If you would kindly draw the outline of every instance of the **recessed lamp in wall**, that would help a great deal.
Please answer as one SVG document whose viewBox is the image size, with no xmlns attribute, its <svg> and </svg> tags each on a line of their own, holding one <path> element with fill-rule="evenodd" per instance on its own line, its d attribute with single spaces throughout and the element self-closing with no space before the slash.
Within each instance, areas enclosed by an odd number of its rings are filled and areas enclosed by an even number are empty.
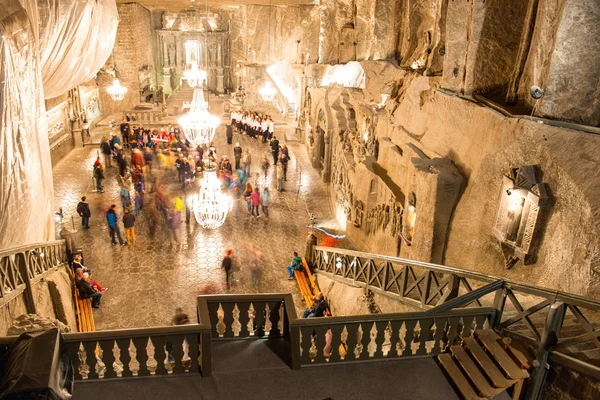
<svg viewBox="0 0 600 400">
<path fill-rule="evenodd" d="M 543 89 L 542 89 L 538 86 L 532 86 L 530 89 L 530 94 L 533 98 L 537 100 L 541 98 L 542 98 L 545 93 Z"/>
<path fill-rule="evenodd" d="M 46 255 L 42 252 L 40 252 L 33 250 L 32 253 L 34 256 L 41 258 L 44 258 L 45 256 Z"/>
</svg>

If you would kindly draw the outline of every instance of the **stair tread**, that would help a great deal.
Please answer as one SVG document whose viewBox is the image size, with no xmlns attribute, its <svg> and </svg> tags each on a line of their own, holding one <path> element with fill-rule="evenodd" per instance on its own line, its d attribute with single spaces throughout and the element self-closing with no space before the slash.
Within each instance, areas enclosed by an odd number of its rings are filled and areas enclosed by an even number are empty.
<svg viewBox="0 0 600 400">
<path fill-rule="evenodd" d="M 519 367 L 497 341 L 499 337 L 493 330 L 481 330 L 474 332 L 476 336 L 497 361 L 506 374 L 513 379 L 524 379 L 529 378 L 529 373 Z"/>
<path fill-rule="evenodd" d="M 480 397 L 476 392 L 455 363 L 451 355 L 447 353 L 443 353 L 438 355 L 438 359 L 444 369 L 448 374 L 464 398 L 468 400 L 472 400 L 485 399 L 484 397 Z"/>
<path fill-rule="evenodd" d="M 510 352 L 520 365 L 520 367 L 528 370 L 532 368 L 533 358 L 524 346 L 519 342 L 506 337 L 502 339 L 503 344 L 508 352 Z"/>
<path fill-rule="evenodd" d="M 482 368 L 484 370 L 495 386 L 500 387 L 510 387 L 515 381 L 511 379 L 507 379 L 498 368 L 494 362 L 490 359 L 488 355 L 476 340 L 474 337 L 463 338 L 463 342 Z"/>
<path fill-rule="evenodd" d="M 451 346 L 451 352 L 462 367 L 478 390 L 481 395 L 488 397 L 494 397 L 496 396 L 506 389 L 507 387 L 495 388 L 490 385 L 485 377 L 466 352 L 461 346 Z"/>
</svg>

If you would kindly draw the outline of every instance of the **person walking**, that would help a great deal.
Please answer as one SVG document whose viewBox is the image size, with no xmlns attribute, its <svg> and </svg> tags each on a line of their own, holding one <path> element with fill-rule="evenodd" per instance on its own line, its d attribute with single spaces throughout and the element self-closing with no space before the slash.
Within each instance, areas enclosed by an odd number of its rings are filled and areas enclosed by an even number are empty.
<svg viewBox="0 0 600 400">
<path fill-rule="evenodd" d="M 170 209 L 168 216 L 168 227 L 171 234 L 171 245 L 178 245 L 180 241 L 180 235 L 181 217 L 180 213 L 174 209 Z"/>
<path fill-rule="evenodd" d="M 231 122 L 228 122 L 226 126 L 226 132 L 227 144 L 232 144 L 233 132 L 232 125 L 231 127 Z"/>
<path fill-rule="evenodd" d="M 269 218 L 269 214 L 268 210 L 269 204 L 269 191 L 267 187 L 265 187 L 261 196 L 262 211 L 267 219 Z"/>
<path fill-rule="evenodd" d="M 112 204 L 106 214 L 107 223 L 108 223 L 110 237 L 113 245 L 117 244 L 115 237 L 118 237 L 120 245 L 126 245 L 122 239 L 118 225 L 118 220 L 116 212 L 117 205 Z"/>
<path fill-rule="evenodd" d="M 99 163 L 94 166 L 94 170 L 93 175 L 95 180 L 96 186 L 96 191 L 99 193 L 104 193 L 104 191 L 102 183 L 105 178 L 104 171 L 104 166 L 100 163 Z"/>
<path fill-rule="evenodd" d="M 255 186 L 254 190 L 249 197 L 252 204 L 252 209 L 251 214 L 254 218 L 254 216 L 258 217 L 260 216 L 259 211 L 259 207 L 261 199 L 260 197 L 259 188 Z M 256 211 L 256 216 L 255 214 Z"/>
<path fill-rule="evenodd" d="M 222 262 L 222 267 L 225 271 L 226 277 L 226 288 L 230 290 L 230 274 L 232 267 L 232 250 L 228 249 Z"/>
<path fill-rule="evenodd" d="M 250 183 L 247 183 L 246 185 L 246 189 L 243 195 L 245 200 L 247 203 L 247 214 L 250 214 L 252 209 L 252 203 L 250 197 L 253 192 L 253 189 Z"/>
<path fill-rule="evenodd" d="M 281 163 L 278 163 L 277 166 L 276 171 L 277 187 L 277 191 L 282 192 L 286 190 L 283 188 L 284 176 L 284 171 L 283 167 Z"/>
<path fill-rule="evenodd" d="M 245 149 L 242 156 L 241 160 L 241 164 L 246 177 L 250 177 L 250 170 L 252 159 L 251 161 L 251 156 L 248 150 L 249 149 Z"/>
<path fill-rule="evenodd" d="M 240 162 L 242 155 L 243 151 L 239 143 L 236 143 L 234 149 L 235 168 L 236 170 L 240 169 Z"/>
<path fill-rule="evenodd" d="M 78 204 L 76 209 L 79 215 L 81 216 L 82 220 L 82 225 L 85 229 L 89 229 L 89 219 L 91 215 L 91 213 L 89 205 L 86 201 L 86 196 L 83 196 Z"/>
<path fill-rule="evenodd" d="M 288 182 L 287 181 L 287 173 L 288 163 L 290 159 L 289 152 L 289 150 L 285 142 L 284 144 L 283 142 L 279 158 L 282 163 L 282 165 L 284 169 L 284 181 Z"/>
<path fill-rule="evenodd" d="M 104 158 L 104 163 L 106 167 L 112 167 L 112 150 L 111 145 L 106 137 L 103 137 L 101 141 L 100 147 Z"/>
<path fill-rule="evenodd" d="M 279 142 L 276 137 L 277 136 L 273 136 L 273 138 L 270 143 L 271 151 L 273 157 L 274 165 L 277 165 L 278 161 L 279 151 Z"/>
<path fill-rule="evenodd" d="M 268 158 L 268 154 L 266 150 L 264 153 L 263 151 L 261 166 L 263 170 L 264 174 L 265 182 L 268 174 L 268 170 L 270 166 Z"/>
<path fill-rule="evenodd" d="M 136 240 L 135 229 L 134 225 L 136 219 L 135 215 L 130 212 L 129 208 L 125 208 L 123 219 L 123 224 L 125 229 L 126 237 L 126 243 L 130 243 L 135 244 Z"/>
</svg>

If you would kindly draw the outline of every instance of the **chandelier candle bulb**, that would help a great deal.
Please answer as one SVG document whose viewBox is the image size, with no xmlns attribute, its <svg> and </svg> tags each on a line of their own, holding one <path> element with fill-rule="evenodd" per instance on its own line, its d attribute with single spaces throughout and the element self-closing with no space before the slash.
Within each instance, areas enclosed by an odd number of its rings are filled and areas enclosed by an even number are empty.
<svg viewBox="0 0 600 400">
<path fill-rule="evenodd" d="M 113 82 L 112 86 L 111 86 L 106 89 L 109 94 L 114 101 L 119 101 L 123 100 L 124 96 L 128 89 L 120 85 L 120 83 L 118 79 L 114 79 Z"/>
</svg>

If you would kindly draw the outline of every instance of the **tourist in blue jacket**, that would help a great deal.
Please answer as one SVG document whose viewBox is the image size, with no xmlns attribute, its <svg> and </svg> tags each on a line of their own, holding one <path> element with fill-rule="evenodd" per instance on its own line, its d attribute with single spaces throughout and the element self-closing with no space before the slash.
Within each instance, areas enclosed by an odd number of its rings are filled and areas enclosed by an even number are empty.
<svg viewBox="0 0 600 400">
<path fill-rule="evenodd" d="M 121 245 L 126 245 L 122 239 L 118 225 L 118 220 L 116 212 L 117 205 L 113 204 L 107 212 L 106 217 L 109 229 L 109 231 L 113 246 L 117 244 L 115 236 L 117 236 Z"/>
</svg>

